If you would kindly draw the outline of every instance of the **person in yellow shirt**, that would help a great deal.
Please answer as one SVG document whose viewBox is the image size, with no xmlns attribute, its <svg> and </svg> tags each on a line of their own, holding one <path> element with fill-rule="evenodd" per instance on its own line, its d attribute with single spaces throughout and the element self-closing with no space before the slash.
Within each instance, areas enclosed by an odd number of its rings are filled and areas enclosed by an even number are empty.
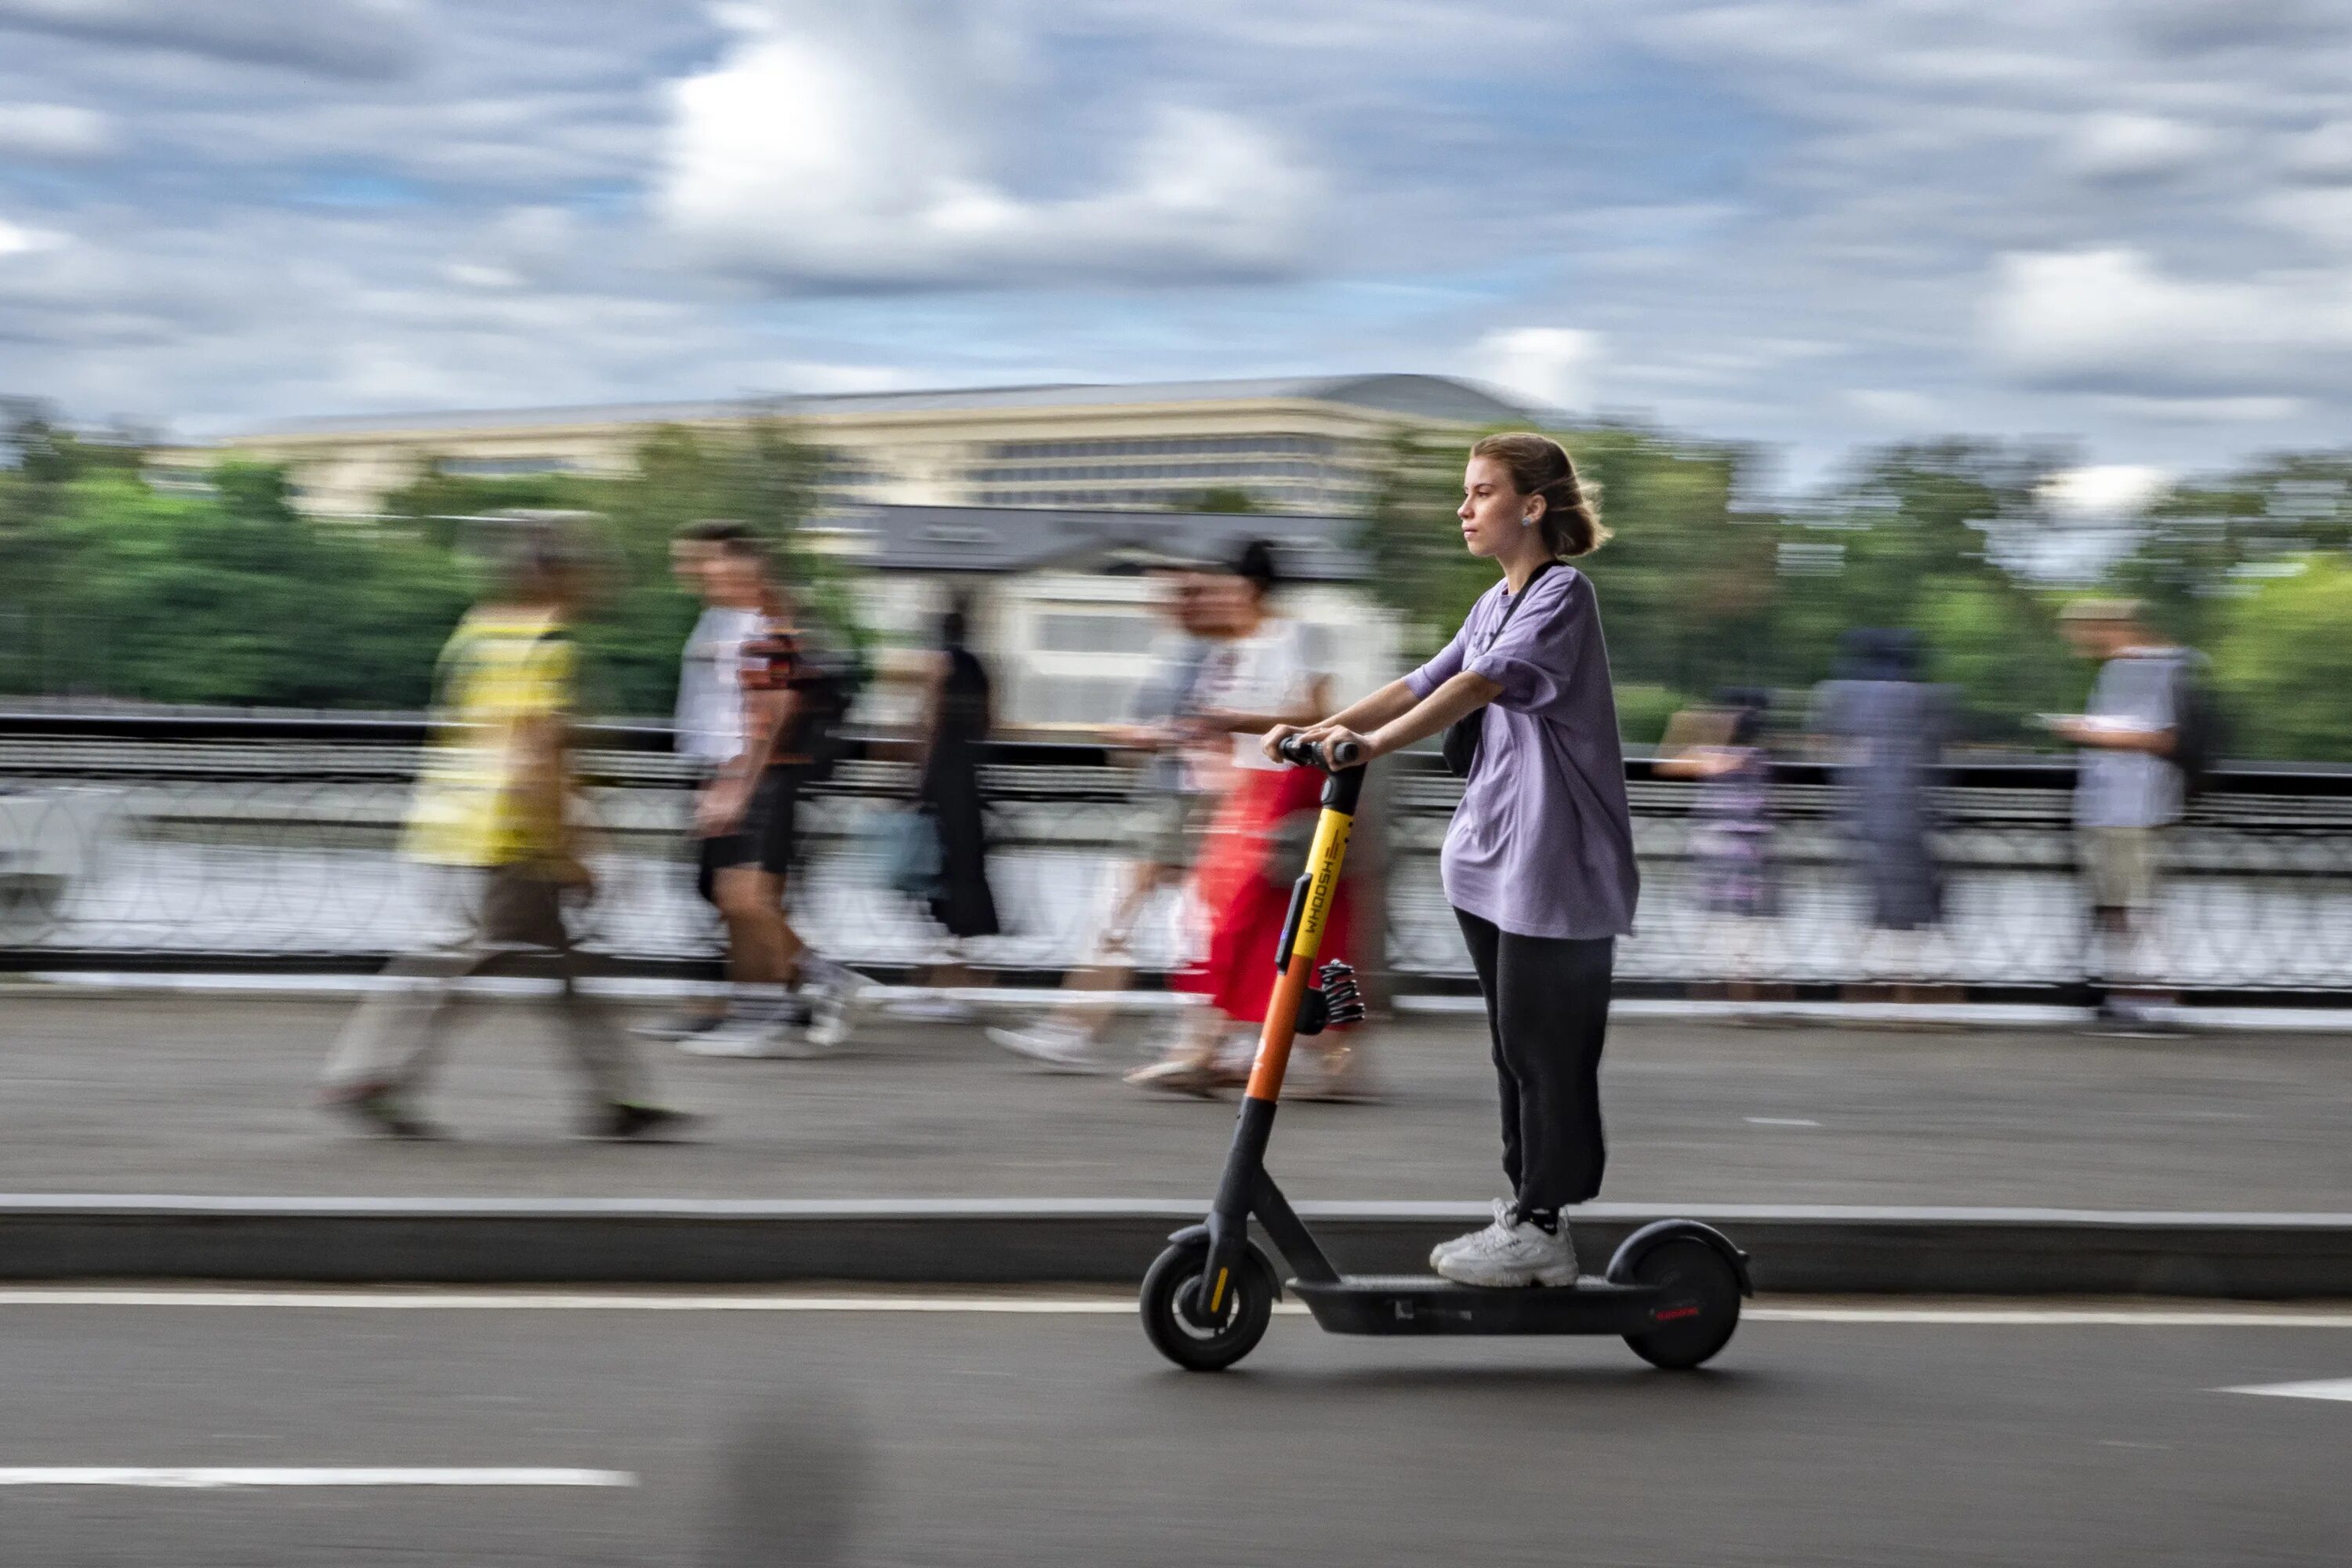
<svg viewBox="0 0 2352 1568">
<path fill-rule="evenodd" d="M 615 1018 L 579 985 L 583 965 L 566 922 L 565 900 L 593 890 L 573 823 L 570 733 L 577 655 L 566 627 L 580 601 L 584 574 L 581 561 L 551 525 L 521 522 L 509 545 L 498 589 L 461 621 L 437 661 L 437 726 L 409 815 L 402 852 L 467 882 L 469 929 L 451 944 L 398 960 L 384 972 L 404 984 L 371 995 L 348 1024 L 326 1064 L 324 1103 L 371 1131 L 416 1139 L 436 1132 L 410 1105 L 438 1056 L 456 981 L 520 959 L 556 972 L 564 1036 L 593 1099 L 588 1130 L 600 1137 L 635 1139 L 676 1132 L 692 1119 L 645 1102 L 635 1063 Z"/>
</svg>

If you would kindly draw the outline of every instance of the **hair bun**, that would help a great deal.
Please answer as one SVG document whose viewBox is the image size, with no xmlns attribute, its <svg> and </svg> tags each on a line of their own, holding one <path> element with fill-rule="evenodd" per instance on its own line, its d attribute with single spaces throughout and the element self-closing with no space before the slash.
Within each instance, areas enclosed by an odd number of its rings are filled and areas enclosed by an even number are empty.
<svg viewBox="0 0 2352 1568">
<path fill-rule="evenodd" d="M 1546 504 L 1539 523 L 1556 558 L 1570 559 L 1591 552 L 1611 536 L 1584 491 L 1571 457 L 1559 442 L 1537 432 L 1514 432 L 1486 436 L 1473 445 L 1470 456 L 1499 461 L 1510 474 L 1514 487 L 1521 496 L 1540 497 Z"/>
</svg>

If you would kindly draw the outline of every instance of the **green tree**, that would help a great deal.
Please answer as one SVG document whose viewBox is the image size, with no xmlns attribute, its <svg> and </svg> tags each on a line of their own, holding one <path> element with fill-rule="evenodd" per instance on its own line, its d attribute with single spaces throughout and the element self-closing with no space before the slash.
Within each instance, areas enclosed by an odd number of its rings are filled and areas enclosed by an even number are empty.
<svg viewBox="0 0 2352 1568">
<path fill-rule="evenodd" d="M 784 554 L 819 615 L 852 640 L 858 635 L 838 565 L 801 547 L 797 528 L 814 504 L 817 456 L 780 426 L 763 421 L 734 431 L 656 431 L 623 478 L 555 475 L 494 479 L 448 474 L 429 464 L 388 500 L 384 516 L 362 522 L 307 518 L 297 511 L 280 469 L 233 461 L 212 472 L 208 493 L 164 493 L 142 480 L 137 451 L 79 440 L 27 415 L 7 427 L 9 462 L 0 466 L 0 689 L 92 694 L 184 703 L 415 709 L 427 702 L 436 650 L 481 584 L 472 550 L 495 534 L 494 513 L 520 509 L 580 510 L 602 518 L 611 572 L 580 633 L 588 671 L 583 700 L 594 711 L 651 714 L 667 709 L 675 686 L 677 651 L 696 606 L 670 580 L 667 550 L 676 531 L 695 520 L 729 517 L 751 524 Z"/>
<path fill-rule="evenodd" d="M 2000 563 L 1999 537 L 2032 528 L 2041 514 L 2036 489 L 2063 455 L 2049 448 L 1955 439 L 1895 446 L 1864 455 L 1850 479 L 1797 513 L 1782 536 L 1794 569 L 1781 578 L 1773 638 L 1780 680 L 1791 686 L 1808 684 L 1834 672 L 1840 635 L 1854 627 L 1903 627 L 1918 632 L 1927 652 L 1927 676 L 1959 688 L 1973 739 L 2015 744 L 2041 739 L 2023 722 L 2031 713 L 2071 706 L 2079 697 L 2084 675 L 2062 641 L 2050 607 Z"/>
<path fill-rule="evenodd" d="M 2352 563 L 2339 554 L 2314 553 L 2284 558 L 2256 589 L 2228 600 L 2211 649 L 2218 683 L 2229 702 L 2236 752 L 2252 756 L 2352 762 Z"/>
<path fill-rule="evenodd" d="M 1240 486 L 1213 486 L 1183 495 L 1169 505 L 1167 510 L 1181 512 L 1230 514 L 1259 514 L 1266 510 L 1251 491 Z"/>
<path fill-rule="evenodd" d="M 2352 458 L 2339 453 L 2279 455 L 2232 474 L 2175 486 L 2154 503 L 2140 522 L 2137 545 L 2111 574 L 2111 586 L 2146 602 L 2162 628 L 2191 646 L 2205 647 L 2233 621 L 2237 589 L 2247 568 L 2310 552 L 2342 552 L 2352 548 Z"/>
<path fill-rule="evenodd" d="M 800 529 L 817 503 L 824 456 L 778 420 L 760 419 L 722 429 L 658 426 L 639 444 L 628 471 L 612 478 L 562 474 L 489 478 L 449 474 L 429 462 L 411 483 L 386 499 L 385 510 L 413 537 L 461 552 L 471 538 L 495 532 L 495 524 L 467 521 L 518 509 L 581 510 L 596 516 L 611 569 L 578 635 L 583 657 L 583 702 L 600 711 L 646 715 L 666 710 L 674 694 L 678 649 L 698 612 L 694 601 L 673 583 L 668 564 L 671 541 L 695 522 L 721 519 L 743 523 L 769 543 L 818 619 L 838 638 L 861 646 L 863 634 L 839 563 L 806 546 Z"/>
</svg>

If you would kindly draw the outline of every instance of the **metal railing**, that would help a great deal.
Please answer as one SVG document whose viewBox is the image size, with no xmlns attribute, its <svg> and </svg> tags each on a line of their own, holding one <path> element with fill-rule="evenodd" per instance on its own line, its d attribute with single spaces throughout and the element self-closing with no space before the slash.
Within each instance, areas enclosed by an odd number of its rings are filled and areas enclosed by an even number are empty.
<svg viewBox="0 0 2352 1568">
<path fill-rule="evenodd" d="M 1873 931 L 1831 770 L 1796 762 L 1776 767 L 1771 857 L 1779 910 L 1764 919 L 1710 912 L 1693 832 L 1696 788 L 1632 762 L 1628 779 L 1644 879 L 1638 933 L 1621 943 L 1617 973 L 1628 990 L 1681 991 L 1737 981 L 1801 996 L 1885 983 L 1960 986 L 1979 998 L 2068 994 L 2090 968 L 2115 966 L 2209 999 L 2290 1000 L 2352 995 L 2352 774 L 2312 769 L 2235 767 L 2163 837 L 2166 870 L 2158 916 L 2135 952 L 2108 962 L 2090 938 L 2070 822 L 2072 766 L 2035 762 L 1959 766 L 1937 793 L 1945 916 L 1923 932 Z M 444 931 L 457 913 L 456 888 L 394 852 L 425 730 L 420 721 L 215 715 L 0 713 L 0 963 L 16 969 L 204 967 L 362 969 Z M 1144 837 L 1153 806 L 1130 760 L 1103 747 L 1009 742 L 982 771 L 992 840 L 992 875 L 1007 932 L 974 946 L 982 964 L 1041 977 L 1088 958 L 1127 847 Z M 707 964 L 714 943 L 709 911 L 695 896 L 682 836 L 692 777 L 660 729 L 606 726 L 587 734 L 586 791 L 600 827 L 589 942 L 621 967 L 667 971 Z M 920 911 L 880 885 L 877 826 L 908 791 L 902 764 L 858 756 L 803 808 L 810 858 L 795 886 L 795 919 L 829 951 L 866 965 L 900 969 L 939 957 L 939 940 Z M 1386 807 L 1388 962 L 1402 989 L 1463 989 L 1467 961 L 1438 882 L 1435 860 L 1459 787 L 1426 757 L 1394 759 Z M 1151 973 L 1181 966 L 1196 942 L 1182 900 L 1166 898 L 1139 932 L 1135 962 Z"/>
</svg>

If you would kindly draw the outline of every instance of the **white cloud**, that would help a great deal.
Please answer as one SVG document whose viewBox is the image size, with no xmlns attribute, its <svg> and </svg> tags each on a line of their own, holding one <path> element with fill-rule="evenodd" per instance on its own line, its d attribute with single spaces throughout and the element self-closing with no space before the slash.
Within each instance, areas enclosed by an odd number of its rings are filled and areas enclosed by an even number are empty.
<svg viewBox="0 0 2352 1568">
<path fill-rule="evenodd" d="M 2259 198 L 2250 205 L 2254 216 L 2273 226 L 2308 238 L 2329 249 L 2352 254 L 2352 184 L 2316 188 L 2308 187 L 2282 189 Z"/>
<path fill-rule="evenodd" d="M 2332 184 L 2352 183 L 2352 120 L 2337 120 L 2288 138 L 2284 146 L 2283 165 L 2291 175 L 2315 184 Z"/>
<path fill-rule="evenodd" d="M 1490 332 L 1475 346 L 1472 356 L 1475 372 L 1503 388 L 1547 408 L 1585 408 L 1596 401 L 1593 381 L 1603 346 L 1600 334 L 1586 330 L 1553 327 L 1528 327 Z"/>
<path fill-rule="evenodd" d="M 1921 430 L 1935 426 L 1944 418 L 1942 407 L 1934 398 L 1911 390 L 1856 388 L 1844 393 L 1844 402 L 1860 416 L 1876 425 L 1906 431 Z"/>
<path fill-rule="evenodd" d="M 1161 280 L 1282 275 L 1302 261 L 1319 195 L 1319 179 L 1265 132 L 1234 113 L 1173 103 L 1139 110 L 1143 132 L 1089 188 L 1075 195 L 1024 195 L 1004 179 L 990 145 L 1014 67 L 989 54 L 1003 44 L 984 30 L 960 35 L 904 25 L 898 7 L 881 7 L 845 26 L 783 5 L 730 9 L 740 37 L 717 68 L 672 85 L 673 115 L 656 201 L 666 222 L 698 258 L 719 268 L 801 288 L 983 286 L 1062 278 Z"/>
<path fill-rule="evenodd" d="M 2102 409 L 2131 418 L 2135 423 L 2189 426 L 2267 425 L 2275 426 L 2310 413 L 2311 399 L 2284 395 L 2193 396 L 2108 394 L 2093 400 Z M 2328 446 L 2337 444 L 2333 430 L 2325 438 Z"/>
<path fill-rule="evenodd" d="M 2084 117 L 2066 142 L 2062 161 L 2070 174 L 2095 181 L 2126 182 L 2159 179 L 2189 170 L 2213 150 L 2218 141 L 2211 130 L 2178 120 L 2143 113 L 2101 112 Z"/>
<path fill-rule="evenodd" d="M 425 16 L 418 0 L 0 0 L 0 29 L 13 28 L 120 45 L 142 46 L 240 62 L 286 67 L 333 76 L 376 79 L 405 72 L 421 60 L 426 35 Z"/>
<path fill-rule="evenodd" d="M 0 103 L 0 155 L 35 159 L 73 161 L 98 157 L 114 150 L 115 137 L 108 117 L 85 108 L 58 103 Z"/>
<path fill-rule="evenodd" d="M 902 390 L 917 386 L 940 384 L 940 377 L 914 374 L 897 366 L 784 359 L 740 368 L 737 374 L 762 389 L 782 393 L 805 395 L 859 394 Z"/>
<path fill-rule="evenodd" d="M 517 273 L 506 268 L 483 263 L 460 260 L 449 263 L 445 269 L 445 276 L 452 282 L 469 289 L 502 289 L 519 286 L 523 281 Z"/>
<path fill-rule="evenodd" d="M 2168 490 L 2176 476 L 2165 468 L 2149 465 L 2085 465 L 2060 470 L 2046 478 L 2038 488 L 2038 495 L 2055 515 L 2072 522 L 2108 520 L 2136 515 Z"/>
<path fill-rule="evenodd" d="M 2337 273 L 2263 275 L 2231 281 L 2187 280 L 2166 275 L 2143 253 L 2127 247 L 2003 257 L 1983 312 L 1987 342 L 1997 363 L 2030 384 L 2136 395 L 2270 395 L 2340 374 L 2352 344 L 2352 282 Z"/>
<path fill-rule="evenodd" d="M 14 224 L 0 218 L 0 258 L 29 254 L 56 248 L 63 244 L 66 237 L 55 232 Z"/>
</svg>

